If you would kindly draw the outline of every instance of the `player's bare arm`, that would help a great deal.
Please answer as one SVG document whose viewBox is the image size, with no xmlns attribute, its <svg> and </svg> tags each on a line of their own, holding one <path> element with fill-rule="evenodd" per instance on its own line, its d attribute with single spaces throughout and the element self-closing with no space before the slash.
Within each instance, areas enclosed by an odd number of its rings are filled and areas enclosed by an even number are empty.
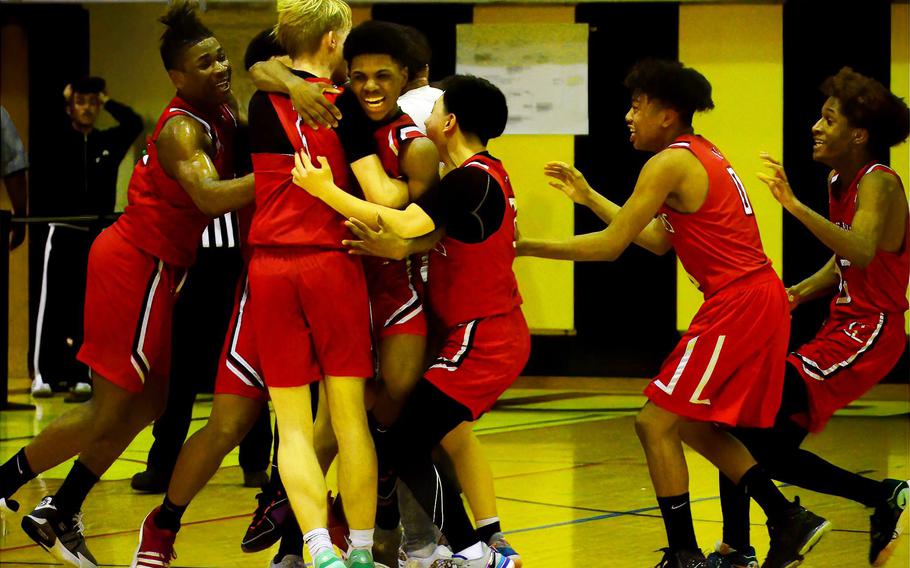
<svg viewBox="0 0 910 568">
<path fill-rule="evenodd" d="M 836 264 L 836 257 L 832 256 L 817 272 L 797 284 L 787 288 L 788 298 L 790 304 L 791 310 L 803 303 L 830 294 L 837 286 L 839 281 Z"/>
<path fill-rule="evenodd" d="M 546 176 L 553 178 L 549 185 L 561 191 L 574 202 L 589 208 L 605 223 L 609 225 L 620 210 L 620 206 L 596 191 L 587 181 L 578 169 L 563 162 L 555 161 L 546 164 L 544 170 Z M 663 224 L 654 218 L 634 240 L 636 244 L 658 255 L 662 255 L 670 250 L 671 244 Z"/>
<path fill-rule="evenodd" d="M 367 200 L 372 203 L 394 209 L 403 209 L 409 202 L 408 193 L 408 183 L 402 180 L 390 178 L 386 172 L 378 155 L 374 153 L 359 159 L 350 164 L 351 169 L 358 181 Z"/>
<path fill-rule="evenodd" d="M 561 242 L 522 240 L 517 243 L 517 253 L 521 256 L 536 256 L 545 258 L 580 261 L 615 260 L 653 220 L 658 211 L 671 194 L 686 185 L 687 177 L 691 177 L 693 171 L 687 159 L 678 151 L 665 151 L 654 156 L 644 166 L 631 196 L 615 215 L 607 228 L 600 232 L 576 236 L 569 240 Z"/>
<path fill-rule="evenodd" d="M 771 171 L 771 175 L 759 174 L 759 178 L 768 186 L 774 197 L 821 241 L 837 255 L 848 260 L 857 267 L 864 268 L 872 261 L 878 248 L 888 251 L 898 250 L 903 236 L 903 223 L 896 213 L 906 211 L 906 202 L 901 188 L 894 177 L 882 172 L 871 172 L 862 179 L 858 187 L 856 212 L 850 229 L 841 228 L 803 204 L 793 193 L 782 165 L 769 155 L 763 153 L 762 157 Z M 890 217 L 898 223 L 888 223 Z M 886 232 L 886 226 L 893 229 Z"/>
<path fill-rule="evenodd" d="M 167 122 L 161 131 L 156 144 L 160 164 L 166 173 L 178 182 L 189 195 L 201 212 L 214 217 L 240 208 L 251 202 L 254 197 L 254 186 L 252 173 L 239 179 L 221 180 L 208 152 L 214 152 L 211 141 L 198 121 L 188 117 L 174 117 Z"/>
<path fill-rule="evenodd" d="M 345 223 L 356 239 L 343 240 L 342 244 L 347 247 L 350 254 L 374 256 L 396 260 L 401 260 L 415 254 L 419 254 L 432 250 L 444 234 L 444 229 L 440 228 L 423 236 L 407 239 L 403 238 L 387 228 L 381 216 L 377 220 L 377 229 L 375 230 L 363 222 L 355 218 L 351 218 Z"/>
<path fill-rule="evenodd" d="M 340 110 L 325 98 L 324 93 L 339 93 L 340 91 L 330 84 L 309 82 L 294 74 L 286 64 L 282 63 L 281 58 L 273 59 L 256 63 L 249 70 L 251 78 L 257 88 L 264 91 L 288 94 L 292 101 L 295 109 L 306 124 L 312 128 L 317 129 L 321 126 L 329 128 L 338 126 L 338 120 L 342 118 Z"/>
<path fill-rule="evenodd" d="M 319 166 L 315 166 L 305 152 L 301 151 L 295 155 L 295 167 L 292 173 L 294 183 L 325 203 L 345 217 L 358 219 L 365 222 L 372 227 L 378 229 L 377 220 L 381 215 L 386 227 L 403 238 L 410 238 L 422 236 L 435 230 L 435 223 L 420 207 L 412 203 L 402 210 L 386 207 L 357 198 L 338 187 L 334 182 L 332 172 L 327 160 L 324 156 L 317 156 Z"/>
<path fill-rule="evenodd" d="M 401 169 L 408 181 L 408 192 L 410 202 L 415 201 L 423 195 L 431 188 L 438 184 L 440 179 L 439 172 L 439 165 L 440 161 L 438 149 L 429 138 L 416 138 L 403 145 L 400 161 Z"/>
</svg>

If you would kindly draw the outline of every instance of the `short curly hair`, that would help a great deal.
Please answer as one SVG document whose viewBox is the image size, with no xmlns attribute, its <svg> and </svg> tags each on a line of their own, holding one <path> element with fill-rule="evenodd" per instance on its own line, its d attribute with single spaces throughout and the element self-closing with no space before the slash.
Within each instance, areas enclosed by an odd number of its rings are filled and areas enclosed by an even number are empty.
<svg viewBox="0 0 910 568">
<path fill-rule="evenodd" d="M 867 129 L 869 136 L 869 147 L 874 156 L 884 157 L 890 148 L 903 142 L 910 134 L 910 112 L 905 101 L 891 92 L 879 81 L 856 72 L 849 67 L 843 67 L 837 74 L 829 77 L 821 84 L 822 93 L 839 101 L 842 113 L 851 127 Z"/>
<path fill-rule="evenodd" d="M 712 88 L 709 82 L 701 73 L 676 61 L 647 58 L 636 63 L 625 78 L 624 85 L 635 94 L 642 94 L 657 100 L 678 112 L 682 123 L 691 125 L 694 113 L 713 109 Z"/>
</svg>

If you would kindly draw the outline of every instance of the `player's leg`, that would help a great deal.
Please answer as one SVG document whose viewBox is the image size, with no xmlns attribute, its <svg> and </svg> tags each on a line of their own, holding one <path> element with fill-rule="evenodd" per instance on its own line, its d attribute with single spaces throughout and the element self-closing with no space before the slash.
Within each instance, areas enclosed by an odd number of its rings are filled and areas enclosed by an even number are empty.
<svg viewBox="0 0 910 568">
<path fill-rule="evenodd" d="M 316 404 L 314 430 L 314 448 L 323 473 L 326 474 L 330 468 L 338 453 L 338 442 L 332 425 L 331 408 L 329 404 Z M 327 400 L 326 391 L 326 381 L 320 381 L 318 385 L 318 392 L 317 396 L 320 401 Z"/>
<path fill-rule="evenodd" d="M 382 380 L 382 386 L 377 393 L 377 397 L 371 413 L 381 427 L 389 427 L 397 418 L 407 398 L 420 378 L 425 366 L 424 364 L 426 345 L 426 335 L 408 334 L 395 334 L 383 337 L 380 342 L 380 372 Z"/>
<path fill-rule="evenodd" d="M 372 547 L 376 508 L 377 467 L 376 454 L 367 419 L 364 399 L 366 379 L 357 377 L 327 376 L 325 382 L 325 395 L 330 408 L 331 422 L 338 444 L 338 475 L 340 492 L 344 497 L 344 508 L 350 530 L 349 535 L 352 550 L 361 549 L 369 551 Z"/>
</svg>

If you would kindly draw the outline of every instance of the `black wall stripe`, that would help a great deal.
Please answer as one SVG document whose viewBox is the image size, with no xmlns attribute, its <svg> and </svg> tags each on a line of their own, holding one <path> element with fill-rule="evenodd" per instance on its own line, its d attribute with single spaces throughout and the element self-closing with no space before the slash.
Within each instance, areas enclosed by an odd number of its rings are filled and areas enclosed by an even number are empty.
<svg viewBox="0 0 910 568">
<path fill-rule="evenodd" d="M 811 127 L 818 120 L 825 98 L 819 88 L 824 79 L 847 65 L 890 86 L 891 28 L 891 2 L 884 0 L 866 0 L 862 2 L 843 0 L 831 0 L 821 5 L 813 0 L 790 0 L 784 4 L 783 20 L 784 92 L 784 161 L 791 184 L 801 200 L 820 214 L 828 216 L 827 181 L 828 167 L 813 161 L 811 155 Z M 783 216 L 783 274 L 785 285 L 793 285 L 817 271 L 833 254 L 797 220 L 785 212 Z M 791 333 L 791 349 L 810 339 L 820 327 L 828 312 L 828 301 L 820 300 L 803 306 L 794 312 Z M 889 380 L 907 382 L 910 372 L 906 352 L 902 361 L 889 376 Z"/>
<path fill-rule="evenodd" d="M 575 316 L 577 337 L 534 336 L 526 374 L 652 377 L 679 338 L 675 329 L 676 311 L 675 257 L 671 254 L 659 258 L 633 245 L 614 263 L 576 263 L 575 268 Z M 624 118 L 630 103 L 630 95 L 621 82 L 635 61 L 648 56 L 678 58 L 678 36 L 679 16 L 677 4 L 582 4 L 576 8 L 576 22 L 590 24 L 589 49 L 589 95 L 590 135 L 575 137 L 575 161 L 590 183 L 614 201 L 622 204 L 631 193 L 640 169 L 649 155 L 634 150 L 629 143 Z M 602 229 L 604 225 L 586 208 L 576 206 L 575 233 L 585 233 Z M 639 31 L 628 23 L 648 21 L 647 41 L 642 41 Z"/>
</svg>

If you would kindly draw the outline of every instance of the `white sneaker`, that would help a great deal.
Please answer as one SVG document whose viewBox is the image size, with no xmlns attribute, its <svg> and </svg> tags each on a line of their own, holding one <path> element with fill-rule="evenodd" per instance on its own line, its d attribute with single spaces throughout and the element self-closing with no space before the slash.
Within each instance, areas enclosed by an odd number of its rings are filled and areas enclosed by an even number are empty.
<svg viewBox="0 0 910 568">
<path fill-rule="evenodd" d="M 279 562 L 277 556 L 272 559 L 269 564 L 269 568 L 305 568 L 306 566 L 303 557 L 290 554 L 286 554 Z"/>
<path fill-rule="evenodd" d="M 435 568 L 443 562 L 452 558 L 452 553 L 446 546 L 432 544 L 427 547 L 414 551 L 407 552 L 402 549 L 399 552 L 399 568 Z"/>
<path fill-rule="evenodd" d="M 31 396 L 34 398 L 49 398 L 53 396 L 53 392 L 51 387 L 49 384 L 45 383 L 39 379 L 34 379 L 31 388 Z"/>
</svg>

